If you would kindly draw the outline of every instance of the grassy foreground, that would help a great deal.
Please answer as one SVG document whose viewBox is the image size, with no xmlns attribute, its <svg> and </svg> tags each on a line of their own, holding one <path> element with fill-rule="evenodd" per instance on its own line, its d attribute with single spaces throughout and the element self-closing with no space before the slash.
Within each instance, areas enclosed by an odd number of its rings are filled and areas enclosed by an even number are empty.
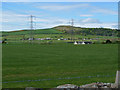
<svg viewBox="0 0 120 90">
<path fill-rule="evenodd" d="M 117 44 L 102 44 L 82 45 L 78 45 L 76 46 L 72 44 L 62 43 L 53 44 L 49 45 L 33 44 L 19 44 L 15 43 L 17 44 L 3 44 L 2 48 L 3 50 L 2 54 L 3 62 L 3 82 L 12 81 L 34 80 L 43 79 L 52 79 L 54 80 L 44 81 L 36 81 L 30 82 L 24 81 L 26 82 L 7 83 L 3 83 L 3 88 L 16 88 L 33 87 L 50 88 L 55 87 L 62 84 L 67 84 L 67 83 L 79 85 L 95 82 L 114 82 L 115 78 L 115 76 L 111 77 L 102 77 L 84 78 L 80 78 L 78 79 L 74 78 L 72 79 L 56 80 L 57 78 L 74 77 L 90 76 L 103 75 L 115 75 L 117 68 L 117 56 L 118 58 L 117 49 Z"/>
</svg>

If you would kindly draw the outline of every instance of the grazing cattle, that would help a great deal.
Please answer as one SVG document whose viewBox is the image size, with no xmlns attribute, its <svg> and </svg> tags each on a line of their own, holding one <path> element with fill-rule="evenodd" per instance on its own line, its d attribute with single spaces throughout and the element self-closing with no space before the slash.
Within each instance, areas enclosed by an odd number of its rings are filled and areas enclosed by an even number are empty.
<svg viewBox="0 0 120 90">
<path fill-rule="evenodd" d="M 86 42 L 82 41 L 84 42 L 76 41 L 74 43 L 75 45 L 80 44 L 92 44 L 92 42 L 88 41 L 84 41 Z"/>
<path fill-rule="evenodd" d="M 106 40 L 106 44 L 109 44 L 113 42 L 109 40 Z"/>
<path fill-rule="evenodd" d="M 1 42 L 6 44 L 7 42 L 3 40 L 3 41 Z"/>
<path fill-rule="evenodd" d="M 75 45 L 78 44 L 76 41 L 74 43 Z"/>
<path fill-rule="evenodd" d="M 87 44 L 91 44 L 93 43 L 89 41 L 87 41 L 83 43 Z"/>
</svg>

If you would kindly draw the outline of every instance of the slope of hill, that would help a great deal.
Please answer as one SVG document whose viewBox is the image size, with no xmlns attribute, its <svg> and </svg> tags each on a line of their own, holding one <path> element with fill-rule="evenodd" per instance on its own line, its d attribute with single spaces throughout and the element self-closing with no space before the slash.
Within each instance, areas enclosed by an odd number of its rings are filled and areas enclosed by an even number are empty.
<svg viewBox="0 0 120 90">
<path fill-rule="evenodd" d="M 101 28 L 84 28 L 78 27 L 64 26 L 58 26 L 53 28 L 55 29 L 62 32 L 69 34 L 71 33 L 83 35 L 94 35 L 107 36 L 118 36 L 118 32 L 117 29 Z"/>
<path fill-rule="evenodd" d="M 33 33 L 31 34 L 55 34 L 64 33 L 54 29 L 37 29 L 35 30 L 21 30 L 17 31 L 5 32 L 1 33 L 4 35 L 18 35 L 29 34 Z"/>
<path fill-rule="evenodd" d="M 118 32 L 117 29 L 102 28 L 85 28 L 77 27 L 65 26 L 61 25 L 63 26 L 57 26 L 52 28 L 46 29 L 41 29 L 31 30 L 33 31 L 29 30 L 21 30 L 17 31 L 5 32 L 1 33 L 4 35 L 23 35 L 32 33 L 33 34 L 61 34 L 59 33 L 69 34 L 73 33 L 74 34 L 83 35 L 87 36 L 85 35 L 92 35 L 107 36 L 118 36 Z"/>
</svg>

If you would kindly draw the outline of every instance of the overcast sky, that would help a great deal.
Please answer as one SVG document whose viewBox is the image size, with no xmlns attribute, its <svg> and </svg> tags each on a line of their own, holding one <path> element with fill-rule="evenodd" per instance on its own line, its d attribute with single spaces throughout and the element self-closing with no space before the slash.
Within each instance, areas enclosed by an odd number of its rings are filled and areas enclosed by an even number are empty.
<svg viewBox="0 0 120 90">
<path fill-rule="evenodd" d="M 37 24 L 34 24 L 34 28 L 50 28 L 59 25 L 70 25 L 71 18 L 72 19 L 74 19 L 74 26 L 85 27 L 98 27 L 113 28 L 117 28 L 118 16 L 118 2 L 2 2 L 2 21 L 3 25 L 2 30 L 5 31 L 18 30 L 25 29 L 29 29 L 30 27 L 30 15 L 34 15 L 36 17 L 33 21 Z"/>
</svg>

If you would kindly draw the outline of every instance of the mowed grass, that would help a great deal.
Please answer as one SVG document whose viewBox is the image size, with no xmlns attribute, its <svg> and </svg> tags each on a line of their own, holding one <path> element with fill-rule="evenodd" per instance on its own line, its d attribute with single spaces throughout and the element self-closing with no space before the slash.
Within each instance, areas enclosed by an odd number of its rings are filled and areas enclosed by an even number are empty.
<svg viewBox="0 0 120 90">
<path fill-rule="evenodd" d="M 31 87 L 52 88 L 62 84 L 66 84 L 70 83 L 71 84 L 75 84 L 79 86 L 83 84 L 85 84 L 95 82 L 114 82 L 117 68 L 117 59 L 118 55 L 117 51 L 117 44 L 100 44 L 82 45 L 78 45 L 76 46 L 72 44 L 64 43 L 60 43 L 47 45 L 35 44 L 19 44 L 15 43 L 17 44 L 7 44 L 2 46 L 3 66 L 3 82 L 10 81 L 18 81 L 29 80 L 48 79 L 52 79 L 54 80 L 44 81 L 36 81 L 30 82 L 24 81 L 26 82 L 7 83 L 3 83 L 3 88 L 20 88 Z M 102 77 L 84 78 L 80 78 L 78 79 L 74 78 L 72 79 L 56 80 L 57 78 L 74 77 L 97 76 L 95 75 L 115 75 L 112 77 Z"/>
</svg>

